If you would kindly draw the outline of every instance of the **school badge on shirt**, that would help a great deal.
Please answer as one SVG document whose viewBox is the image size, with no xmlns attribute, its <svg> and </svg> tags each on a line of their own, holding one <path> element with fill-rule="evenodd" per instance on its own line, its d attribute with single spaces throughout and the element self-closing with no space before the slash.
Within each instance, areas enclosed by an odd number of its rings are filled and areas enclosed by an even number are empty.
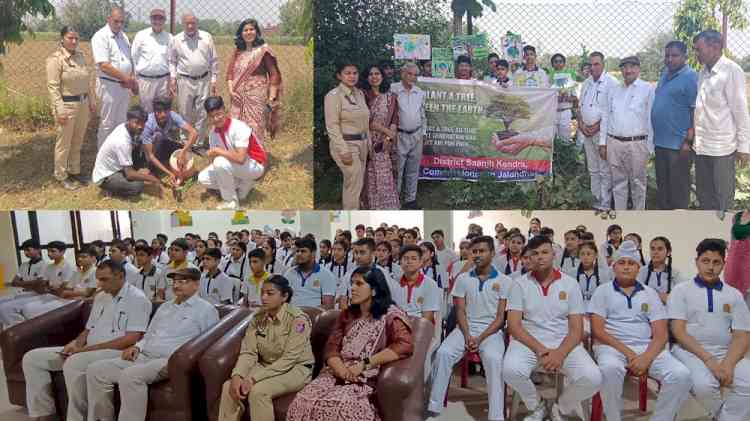
<svg viewBox="0 0 750 421">
<path fill-rule="evenodd" d="M 648 303 L 642 303 L 641 307 L 641 311 L 644 312 L 644 313 L 649 311 L 649 307 Z"/>
<path fill-rule="evenodd" d="M 212 294 L 218 294 L 219 292 L 218 288 L 214 288 L 212 291 Z"/>
<path fill-rule="evenodd" d="M 320 281 L 316 279 L 313 283 L 313 287 L 315 288 L 319 288 L 320 286 Z"/>
<path fill-rule="evenodd" d="M 559 296 L 559 300 L 563 301 L 567 299 L 567 295 L 565 291 L 560 291 Z"/>
<path fill-rule="evenodd" d="M 495 292 L 499 292 L 500 290 L 500 284 L 498 283 L 493 283 L 492 288 L 493 291 Z"/>
<path fill-rule="evenodd" d="M 295 331 L 298 333 L 303 333 L 305 330 L 305 323 L 303 320 L 299 320 L 295 322 Z"/>
<path fill-rule="evenodd" d="M 723 306 L 723 311 L 726 313 L 731 313 L 731 304 L 727 303 L 726 302 Z"/>
<path fill-rule="evenodd" d="M 422 305 L 424 301 L 424 299 L 421 295 L 419 298 L 418 296 L 416 302 L 418 305 Z"/>
</svg>

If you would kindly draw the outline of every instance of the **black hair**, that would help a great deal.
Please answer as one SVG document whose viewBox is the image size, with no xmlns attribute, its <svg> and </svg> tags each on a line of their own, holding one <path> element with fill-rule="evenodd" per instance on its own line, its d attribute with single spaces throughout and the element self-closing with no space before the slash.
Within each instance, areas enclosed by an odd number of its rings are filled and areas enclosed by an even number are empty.
<svg viewBox="0 0 750 421">
<path fill-rule="evenodd" d="M 352 238 L 352 234 L 350 230 L 345 230 L 339 235 L 343 236 L 351 245 Z"/>
<path fill-rule="evenodd" d="M 119 263 L 114 261 L 110 259 L 107 259 L 99 263 L 97 271 L 103 268 L 109 268 L 113 274 L 120 273 L 124 274 L 125 270 L 124 267 L 124 263 Z"/>
<path fill-rule="evenodd" d="M 530 250 L 535 250 L 539 248 L 541 246 L 545 244 L 550 244 L 548 245 L 552 246 L 552 242 L 549 238 L 545 236 L 539 235 L 540 236 L 536 236 L 528 241 L 527 246 Z"/>
<path fill-rule="evenodd" d="M 456 66 L 457 66 L 462 63 L 465 63 L 471 65 L 472 63 L 471 58 L 467 55 L 460 55 L 456 60 Z"/>
<path fill-rule="evenodd" d="M 687 55 L 687 47 L 685 43 L 681 41 L 677 40 L 673 40 L 666 44 L 665 49 L 665 50 L 670 49 L 675 49 L 679 51 L 682 55 Z"/>
<path fill-rule="evenodd" d="M 289 239 L 292 237 L 290 233 L 285 231 L 286 232 L 282 232 L 279 237 L 281 239 L 279 240 L 286 241 L 284 240 Z"/>
<path fill-rule="evenodd" d="M 153 101 L 153 108 L 154 112 L 161 111 L 166 111 L 171 110 L 172 106 L 172 101 L 171 97 L 167 96 L 157 96 Z"/>
<path fill-rule="evenodd" d="M 529 51 L 535 53 L 536 55 L 536 50 L 534 46 L 530 45 L 525 45 L 522 50 L 525 56 Z"/>
<path fill-rule="evenodd" d="M 250 259 L 255 257 L 261 259 L 261 261 L 265 261 L 265 251 L 261 248 L 256 248 L 258 249 L 251 250 L 248 254 L 248 258 Z"/>
<path fill-rule="evenodd" d="M 160 233 L 155 236 L 161 240 L 163 244 L 167 244 L 168 240 L 168 236 L 167 235 L 163 233 Z"/>
<path fill-rule="evenodd" d="M 420 247 L 424 247 L 431 251 L 432 255 L 430 268 L 432 269 L 433 278 L 440 288 L 443 288 L 442 280 L 439 275 L 437 271 L 437 266 L 439 266 L 439 262 L 437 258 L 436 248 L 431 242 L 425 241 L 420 244 Z"/>
<path fill-rule="evenodd" d="M 271 237 L 267 237 L 265 241 L 269 246 L 272 250 L 271 255 L 272 255 L 271 260 L 265 267 L 270 273 L 272 273 L 274 269 L 276 261 L 276 254 L 277 248 L 275 239 Z M 270 270 L 267 269 L 270 267 Z M 264 255 L 265 257 L 265 252 Z"/>
<path fill-rule="evenodd" d="M 550 227 L 542 227 L 540 230 L 540 235 L 547 236 L 547 237 L 554 236 L 554 230 Z"/>
<path fill-rule="evenodd" d="M 561 269 L 563 267 L 565 262 L 566 258 L 570 258 L 572 262 L 575 262 L 575 256 L 572 256 L 568 250 L 567 247 L 564 247 L 560 265 Z M 567 236 L 568 234 L 572 234 L 580 240 L 580 232 L 576 230 L 567 230 L 564 235 Z"/>
<path fill-rule="evenodd" d="M 28 239 L 23 242 L 21 246 L 21 249 L 31 248 L 36 249 L 40 249 L 40 247 L 39 242 L 33 239 Z"/>
<path fill-rule="evenodd" d="M 287 293 L 286 303 L 290 303 L 292 299 L 294 291 L 289 282 L 284 276 L 278 275 L 273 275 L 267 280 L 263 283 L 269 283 L 273 285 L 282 295 Z"/>
<path fill-rule="evenodd" d="M 386 78 L 383 70 L 377 64 L 372 64 L 366 67 L 365 66 L 365 70 L 359 77 L 359 87 L 364 91 L 368 91 L 372 89 L 372 84 L 371 86 L 369 81 L 371 69 L 377 69 L 383 77 L 377 90 L 382 94 L 383 94 L 391 90 L 391 81 Z"/>
<path fill-rule="evenodd" d="M 672 258 L 671 254 L 672 248 L 670 240 L 663 236 L 657 236 L 651 240 L 651 244 L 655 241 L 660 241 L 664 243 L 666 250 L 670 253 L 667 257 L 666 268 L 668 278 L 667 279 L 667 294 L 671 293 L 672 277 L 673 276 L 672 269 Z M 645 280 L 645 284 L 648 285 L 649 283 L 650 277 L 653 271 L 653 261 L 649 261 L 648 266 L 648 270 L 647 275 Z"/>
<path fill-rule="evenodd" d="M 332 244 L 330 240 L 326 239 L 322 239 L 324 240 L 321 240 L 319 245 L 321 246 L 325 245 L 328 249 L 332 248 Z"/>
<path fill-rule="evenodd" d="M 222 254 L 220 249 L 216 248 L 208 248 L 202 257 L 208 256 L 215 259 L 215 260 L 220 261 L 222 257 Z"/>
<path fill-rule="evenodd" d="M 510 66 L 509 62 L 505 59 L 500 59 L 496 64 L 497 67 L 503 67 L 509 70 Z"/>
<path fill-rule="evenodd" d="M 622 228 L 621 226 L 617 224 L 613 224 L 608 227 L 606 232 L 608 237 L 612 232 L 616 230 L 620 230 L 622 233 Z"/>
<path fill-rule="evenodd" d="M 336 75 L 340 75 L 346 67 L 354 67 L 358 72 L 358 65 L 353 62 L 353 61 L 349 60 L 346 60 L 339 62 L 336 67 Z"/>
<path fill-rule="evenodd" d="M 377 264 L 378 264 L 384 267 L 387 267 L 390 273 L 393 273 L 393 258 L 392 251 L 393 251 L 392 247 L 390 243 L 386 241 L 377 244 L 375 248 L 383 246 L 382 247 L 386 248 L 389 254 L 387 263 L 378 261 Z"/>
<path fill-rule="evenodd" d="M 117 248 L 118 250 L 123 251 L 123 252 L 127 250 L 127 247 L 123 241 L 119 240 L 113 240 L 110 244 L 109 249 L 110 247 L 110 251 L 113 248 Z"/>
<path fill-rule="evenodd" d="M 481 243 L 486 243 L 491 251 L 494 252 L 494 239 L 490 236 L 478 236 L 471 239 L 470 246 L 471 247 Z"/>
<path fill-rule="evenodd" d="M 375 243 L 373 239 L 371 238 L 361 238 L 354 243 L 355 246 L 366 246 L 371 252 L 375 250 Z"/>
<path fill-rule="evenodd" d="M 374 293 L 370 310 L 371 314 L 374 319 L 379 320 L 382 316 L 386 314 L 390 306 L 394 305 L 385 275 L 382 271 L 371 267 L 362 267 L 354 270 L 351 277 L 353 282 L 354 275 L 360 275 L 370 287 Z M 361 311 L 358 304 L 353 304 L 349 306 L 348 310 L 353 316 L 357 317 L 361 315 Z"/>
<path fill-rule="evenodd" d="M 496 53 L 489 53 L 487 57 L 487 60 L 489 63 L 490 59 L 495 58 L 500 59 L 499 55 Z"/>
<path fill-rule="evenodd" d="M 423 254 L 421 247 L 414 245 L 407 245 L 402 247 L 401 248 L 399 254 L 400 258 L 401 257 L 406 253 L 412 251 L 417 252 L 421 260 L 421 258 Z"/>
<path fill-rule="evenodd" d="M 592 241 L 592 243 L 595 239 L 594 234 L 590 232 L 586 231 L 580 233 L 579 238 L 583 241 Z"/>
<path fill-rule="evenodd" d="M 246 19 L 241 22 L 236 32 L 234 42 L 237 49 L 243 51 L 247 49 L 247 45 L 242 36 L 243 31 L 245 26 L 249 24 L 253 26 L 256 32 L 256 37 L 253 41 L 251 46 L 255 47 L 263 45 L 265 41 L 262 37 L 261 29 L 256 19 L 249 18 L 251 19 Z"/>
<path fill-rule="evenodd" d="M 566 59 L 564 55 L 560 53 L 557 53 L 553 54 L 550 60 L 551 64 L 552 63 L 554 62 L 556 58 L 558 58 L 562 59 L 563 63 L 566 63 Z"/>
<path fill-rule="evenodd" d="M 221 109 L 225 108 L 224 102 L 221 96 L 211 96 L 205 99 L 204 106 L 204 110 L 208 113 Z"/>
<path fill-rule="evenodd" d="M 605 58 L 604 54 L 598 51 L 595 51 L 589 54 L 589 58 L 598 57 L 604 62 Z M 590 62 L 589 65 L 591 64 Z"/>
<path fill-rule="evenodd" d="M 404 237 L 406 234 L 410 234 L 413 238 L 417 239 L 419 236 L 416 230 L 412 229 L 406 229 L 404 232 Z"/>
<path fill-rule="evenodd" d="M 74 26 L 70 25 L 65 25 L 61 28 L 60 32 L 60 36 L 61 38 L 63 37 L 69 33 L 73 32 L 78 33 L 79 31 Z"/>
<path fill-rule="evenodd" d="M 723 260 L 726 256 L 726 243 L 724 240 L 716 238 L 708 238 L 701 241 L 696 248 L 697 256 L 698 258 L 703 254 L 709 251 L 711 251 L 719 253 Z"/>
<path fill-rule="evenodd" d="M 78 255 L 83 254 L 94 257 L 96 256 L 95 249 L 95 248 L 89 245 L 84 245 L 78 253 Z"/>
<path fill-rule="evenodd" d="M 60 251 L 63 252 L 65 251 L 67 247 L 65 243 L 61 241 L 52 241 L 47 244 L 47 249 L 55 249 Z"/>
<path fill-rule="evenodd" d="M 431 234 L 431 236 L 438 235 L 444 238 L 445 236 L 444 231 L 441 229 L 435 229 Z"/>
<path fill-rule="evenodd" d="M 146 120 L 148 116 L 146 112 L 140 107 L 140 106 L 136 105 L 130 108 L 127 112 L 126 116 L 127 120 L 136 119 L 134 120 L 144 121 Z"/>
<path fill-rule="evenodd" d="M 707 29 L 709 30 L 705 30 L 694 36 L 693 40 L 693 44 L 697 43 L 701 39 L 708 43 L 721 46 L 723 42 L 722 41 L 722 37 L 721 33 L 717 31 L 712 29 Z"/>
<path fill-rule="evenodd" d="M 150 245 L 144 245 L 140 244 L 135 246 L 134 253 L 143 252 L 150 256 L 152 255 L 153 251 L 152 247 L 148 246 Z"/>
<path fill-rule="evenodd" d="M 304 248 L 309 250 L 313 253 L 315 253 L 317 249 L 317 247 L 315 241 L 309 238 L 300 238 L 302 239 L 297 239 L 295 242 L 295 247 L 298 249 Z"/>
<path fill-rule="evenodd" d="M 392 60 L 388 59 L 382 59 L 378 64 L 381 68 L 386 67 L 395 68 L 394 62 Z"/>
<path fill-rule="evenodd" d="M 359 230 L 360 229 L 365 230 L 366 228 L 364 224 L 359 224 L 355 226 L 355 230 Z"/>
<path fill-rule="evenodd" d="M 247 245 L 243 242 L 242 241 L 238 241 L 233 245 L 235 245 L 241 249 L 243 253 L 246 253 L 247 249 Z"/>
</svg>

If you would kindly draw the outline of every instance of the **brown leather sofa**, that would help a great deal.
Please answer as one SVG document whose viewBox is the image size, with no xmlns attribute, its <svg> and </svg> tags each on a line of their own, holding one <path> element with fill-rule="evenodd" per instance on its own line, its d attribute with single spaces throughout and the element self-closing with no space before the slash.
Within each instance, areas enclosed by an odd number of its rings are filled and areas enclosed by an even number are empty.
<svg viewBox="0 0 750 421">
<path fill-rule="evenodd" d="M 410 358 L 394 362 L 383 367 L 380 372 L 377 385 L 377 395 L 380 413 L 384 421 L 422 421 L 424 417 L 424 362 L 433 334 L 433 325 L 425 319 L 412 318 L 414 353 Z M 239 354 L 242 339 L 249 324 L 250 317 L 235 326 L 205 352 L 201 358 L 199 364 L 206 388 L 206 399 L 208 403 L 208 421 L 217 421 L 222 387 L 224 382 L 229 379 Z M 316 361 L 313 376 L 317 376 L 324 364 L 322 353 L 328 337 L 333 329 L 340 311 L 330 310 L 319 315 L 313 319 L 311 342 Z M 278 398 L 274 400 L 275 417 L 277 421 L 285 421 L 287 409 L 296 395 L 292 393 Z M 246 411 L 244 419 L 249 421 L 249 415 Z"/>
<path fill-rule="evenodd" d="M 197 364 L 204 351 L 231 328 L 248 316 L 250 312 L 247 308 L 232 306 L 216 306 L 221 318 L 220 322 L 203 334 L 189 341 L 179 348 L 170 358 L 168 363 L 169 379 L 150 386 L 147 419 L 151 421 L 181 421 L 204 420 L 206 416 L 205 389 Z M 75 301 L 55 310 L 7 329 L 0 334 L 0 343 L 7 382 L 9 399 L 12 404 L 26 406 L 25 382 L 22 367 L 23 354 L 32 349 L 50 346 L 61 346 L 72 340 L 84 329 L 91 307 L 92 300 L 87 301 Z M 67 397 L 62 371 L 53 374 L 53 386 L 58 414 L 65 414 L 67 406 Z M 152 310 L 152 317 L 159 305 L 155 303 Z M 115 398 L 117 406 L 119 395 L 116 391 Z"/>
</svg>

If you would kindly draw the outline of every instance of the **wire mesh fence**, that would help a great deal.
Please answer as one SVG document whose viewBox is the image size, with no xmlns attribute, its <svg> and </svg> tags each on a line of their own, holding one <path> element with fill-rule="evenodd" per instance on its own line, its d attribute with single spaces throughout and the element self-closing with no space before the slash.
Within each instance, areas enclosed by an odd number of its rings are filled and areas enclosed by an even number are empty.
<svg viewBox="0 0 750 421">
<path fill-rule="evenodd" d="M 276 56 L 288 96 L 284 110 L 310 121 L 312 111 L 312 56 L 308 53 L 299 21 L 304 18 L 303 0 L 271 0 L 259 2 L 230 2 L 219 0 L 127 0 L 112 2 L 105 0 L 52 0 L 56 11 L 55 16 L 47 19 L 29 17 L 29 25 L 34 31 L 34 35 L 29 34 L 20 45 L 11 45 L 6 56 L 0 58 L 2 66 L 2 81 L 9 100 L 47 100 L 45 60 L 59 45 L 59 30 L 64 24 L 73 25 L 79 30 L 81 37 L 80 48 L 93 70 L 91 47 L 88 39 L 97 30 L 106 24 L 106 18 L 112 5 L 121 5 L 126 13 L 125 31 L 131 42 L 137 31 L 149 27 L 149 13 L 154 8 L 163 8 L 167 15 L 166 29 L 176 34 L 182 31 L 181 16 L 189 11 L 199 19 L 199 29 L 212 33 L 218 53 L 220 70 L 219 89 L 226 97 L 225 77 L 228 63 L 234 51 L 234 37 L 240 22 L 248 18 L 254 18 L 259 22 L 263 38 L 268 42 Z"/>
</svg>

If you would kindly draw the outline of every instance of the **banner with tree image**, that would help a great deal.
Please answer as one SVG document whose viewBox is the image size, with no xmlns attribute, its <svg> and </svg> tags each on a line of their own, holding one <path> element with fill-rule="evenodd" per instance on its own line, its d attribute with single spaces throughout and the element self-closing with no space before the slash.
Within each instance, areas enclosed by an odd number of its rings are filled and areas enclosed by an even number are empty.
<svg viewBox="0 0 750 421">
<path fill-rule="evenodd" d="M 554 126 L 557 103 L 557 91 L 553 89 L 503 89 L 482 81 L 427 78 L 419 78 L 417 85 L 426 92 L 427 132 L 423 148 L 423 155 L 420 171 L 420 179 L 431 180 L 463 179 L 469 181 L 477 181 L 482 173 L 489 172 L 499 181 L 533 181 L 536 177 L 551 175 L 553 150 Z"/>
</svg>

